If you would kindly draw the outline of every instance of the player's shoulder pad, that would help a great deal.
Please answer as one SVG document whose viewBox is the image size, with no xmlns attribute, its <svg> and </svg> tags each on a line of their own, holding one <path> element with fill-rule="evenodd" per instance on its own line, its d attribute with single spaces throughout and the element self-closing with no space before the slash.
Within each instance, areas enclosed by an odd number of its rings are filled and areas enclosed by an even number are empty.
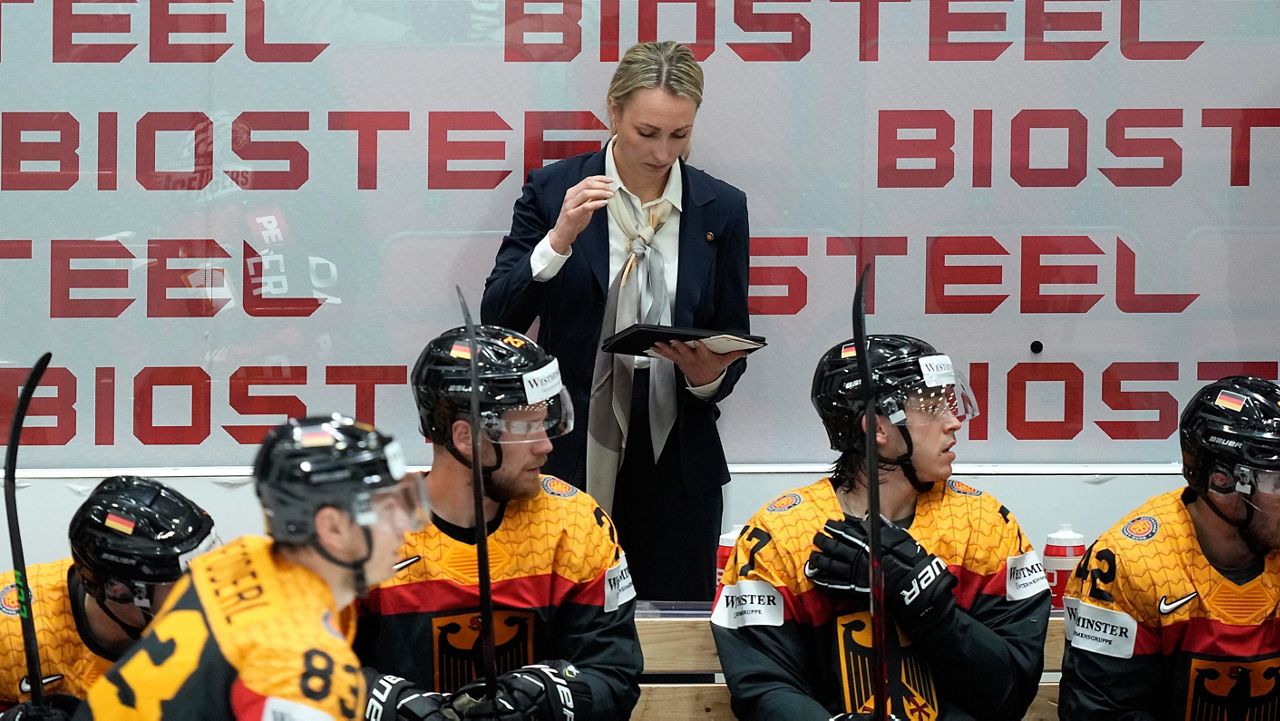
<svg viewBox="0 0 1280 721">
<path fill-rule="evenodd" d="M 915 518 L 909 531 L 914 538 L 949 565 L 957 565 L 982 576 L 999 572 L 1002 566 L 1014 558 L 1029 568 L 1040 562 L 1034 555 L 1034 547 L 1025 536 L 1011 511 L 992 495 L 953 479 L 935 486 L 921 496 L 917 502 Z"/>
<path fill-rule="evenodd" d="M 828 520 L 840 517 L 839 505 L 829 479 L 824 478 L 812 484 L 786 491 L 761 507 L 751 518 L 747 525 L 767 531 L 778 548 L 792 552 L 807 551 L 811 549 L 813 537 Z"/>
</svg>

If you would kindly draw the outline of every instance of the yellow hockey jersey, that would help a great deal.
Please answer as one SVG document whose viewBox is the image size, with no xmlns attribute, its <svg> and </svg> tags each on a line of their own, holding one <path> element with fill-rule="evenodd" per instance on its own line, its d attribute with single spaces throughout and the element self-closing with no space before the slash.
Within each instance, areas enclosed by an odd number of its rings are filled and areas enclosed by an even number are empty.
<svg viewBox="0 0 1280 721">
<path fill-rule="evenodd" d="M 1280 719 L 1280 551 L 1268 554 L 1251 578 L 1232 580 L 1212 566 L 1203 555 L 1187 505 L 1193 497 L 1184 489 L 1157 495 L 1123 518 L 1089 547 L 1069 582 L 1063 598 L 1067 619 L 1060 701 L 1065 719 L 1145 718 L 1196 721 Z"/>
<path fill-rule="evenodd" d="M 47 563 L 27 566 L 27 576 L 39 650 L 45 694 L 63 694 L 83 699 L 91 685 L 110 667 L 116 656 L 93 642 L 85 615 L 81 585 L 72 571 L 72 560 L 68 558 Z M 28 679 L 19 614 L 18 593 L 14 573 L 10 571 L 0 576 L 0 709 L 30 699 L 30 683 Z"/>
<path fill-rule="evenodd" d="M 845 518 L 831 479 L 824 479 L 785 493 L 758 511 L 745 526 L 727 563 L 712 615 L 712 628 L 738 719 L 825 719 L 842 712 L 866 713 L 873 707 L 869 594 L 831 592 L 814 584 L 803 571 L 825 522 Z M 1008 509 L 988 494 L 952 479 L 920 495 L 907 530 L 922 547 L 942 560 L 958 581 L 953 591 L 958 611 L 920 639 L 890 629 L 886 639 L 892 712 L 905 721 L 1020 718 L 1034 696 L 1043 665 L 1043 646 L 1049 607 L 1049 588 L 1040 560 Z"/>
<path fill-rule="evenodd" d="M 359 665 L 346 637 L 337 629 L 338 610 L 328 584 L 310 570 L 273 553 L 270 538 L 244 537 L 194 559 L 144 636 L 92 688 L 76 719 L 107 721 L 330 721 L 362 718 L 365 689 Z"/>
</svg>

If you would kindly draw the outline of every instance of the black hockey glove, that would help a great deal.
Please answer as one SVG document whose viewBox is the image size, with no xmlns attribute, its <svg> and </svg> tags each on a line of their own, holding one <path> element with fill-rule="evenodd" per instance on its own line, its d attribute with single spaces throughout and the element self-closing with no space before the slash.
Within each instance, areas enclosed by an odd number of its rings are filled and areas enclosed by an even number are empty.
<svg viewBox="0 0 1280 721">
<path fill-rule="evenodd" d="M 871 714 L 857 713 L 844 713 L 831 717 L 828 721 L 871 721 L 875 717 Z M 897 717 L 891 713 L 885 715 L 885 721 L 898 721 Z"/>
<path fill-rule="evenodd" d="M 0 717 L 0 721 L 66 721 L 71 718 L 81 704 L 80 700 L 72 696 L 64 694 L 45 694 L 45 701 L 49 707 L 36 709 L 30 702 L 21 703 L 6 710 Z"/>
<path fill-rule="evenodd" d="M 421 691 L 404 679 L 393 675 L 384 675 L 371 668 L 363 668 L 362 672 L 365 678 L 368 694 L 364 717 L 365 721 L 457 721 L 458 717 L 448 708 L 449 694 Z"/>
<path fill-rule="evenodd" d="M 536 664 L 528 665 L 502 675 L 497 680 L 498 689 L 494 699 L 485 698 L 483 681 L 469 684 L 454 694 L 451 707 L 460 719 L 506 721 L 582 721 L 589 719 L 592 700 L 590 689 L 580 677 L 576 667 L 564 660 L 551 660 Z"/>
<path fill-rule="evenodd" d="M 881 530 L 882 552 L 882 566 L 885 582 L 886 604 L 890 614 L 902 629 L 909 634 L 916 634 L 927 630 L 945 617 L 956 605 L 952 591 L 957 581 L 942 561 L 922 548 L 906 530 L 882 520 Z M 839 521 L 827 521 L 822 532 L 815 535 L 814 544 L 819 549 L 811 554 L 804 573 L 816 584 L 835 591 L 869 592 L 869 544 L 862 521 L 846 519 Z"/>
</svg>

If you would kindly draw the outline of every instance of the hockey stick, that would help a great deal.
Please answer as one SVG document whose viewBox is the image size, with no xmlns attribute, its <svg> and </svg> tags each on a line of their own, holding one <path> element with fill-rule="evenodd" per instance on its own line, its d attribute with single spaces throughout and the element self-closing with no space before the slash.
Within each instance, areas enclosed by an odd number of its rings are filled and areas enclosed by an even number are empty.
<svg viewBox="0 0 1280 721">
<path fill-rule="evenodd" d="M 41 669 L 35 626 L 31 611 L 31 594 L 27 579 L 27 575 L 16 504 L 16 464 L 22 429 L 27 410 L 35 390 L 51 359 L 51 353 L 46 352 L 38 360 L 31 370 L 23 386 L 15 408 L 7 449 L 5 464 L 5 503 L 15 579 L 17 589 L 20 621 L 28 679 L 31 690 L 31 705 L 37 708 L 45 707 Z"/>
<path fill-rule="evenodd" d="M 464 295 L 459 286 L 455 286 L 463 317 L 470 351 L 470 385 L 471 467 L 472 471 L 480 622 L 479 637 L 482 670 L 485 684 L 485 697 L 490 700 L 495 699 L 497 690 L 496 659 L 494 632 L 494 614 L 486 523 L 483 510 L 484 500 L 480 437 L 479 374 L 478 367 L 480 352 L 476 331 Z"/>
<path fill-rule="evenodd" d="M 870 608 L 872 639 L 872 696 L 874 703 L 873 720 L 880 721 L 889 718 L 888 675 L 888 660 L 886 650 L 886 619 L 884 615 L 884 584 L 881 551 L 880 496 L 878 467 L 879 463 L 876 441 L 878 402 L 869 356 L 869 345 L 866 335 L 864 298 L 869 266 L 863 269 L 856 286 L 852 315 L 853 332 L 866 407 L 864 411 L 867 497 L 868 508 L 866 526 L 869 541 L 870 593 Z"/>
</svg>

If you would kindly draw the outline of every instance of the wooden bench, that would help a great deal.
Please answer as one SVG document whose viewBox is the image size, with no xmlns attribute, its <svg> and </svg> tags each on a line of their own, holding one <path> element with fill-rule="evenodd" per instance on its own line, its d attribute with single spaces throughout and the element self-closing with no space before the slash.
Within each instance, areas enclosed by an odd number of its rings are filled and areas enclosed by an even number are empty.
<svg viewBox="0 0 1280 721">
<path fill-rule="evenodd" d="M 648 673 L 679 674 L 700 674 L 719 673 L 721 669 L 708 620 L 704 618 L 638 618 L 636 623 Z M 636 721 L 733 720 L 728 689 L 723 683 L 692 683 L 688 684 L 642 684 L 640 699 L 632 717 Z M 1024 718 L 1028 721 L 1048 721 L 1057 719 L 1057 694 L 1063 647 L 1063 620 L 1055 615 L 1050 621 L 1045 650 L 1045 672 L 1037 696 Z"/>
</svg>

